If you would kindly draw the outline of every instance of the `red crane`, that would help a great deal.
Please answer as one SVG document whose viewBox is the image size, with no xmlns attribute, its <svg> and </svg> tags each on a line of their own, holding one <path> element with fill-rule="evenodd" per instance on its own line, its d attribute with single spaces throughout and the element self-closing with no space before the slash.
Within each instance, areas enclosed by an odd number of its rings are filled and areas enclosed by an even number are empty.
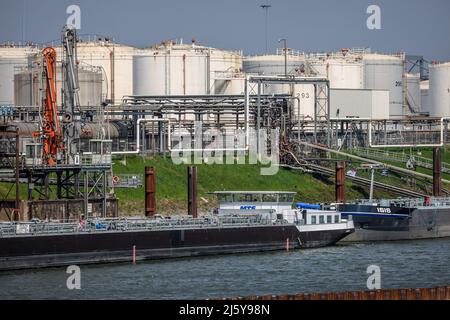
<svg viewBox="0 0 450 320">
<path fill-rule="evenodd" d="M 43 145 L 43 160 L 44 164 L 52 166 L 57 164 L 58 157 L 64 149 L 61 129 L 58 115 L 56 89 L 56 52 L 54 48 L 48 47 L 42 50 L 43 60 L 43 79 L 45 83 L 45 95 L 42 100 L 43 111 L 42 112 L 42 125 L 41 132 L 32 133 L 34 137 L 41 137 Z"/>
</svg>

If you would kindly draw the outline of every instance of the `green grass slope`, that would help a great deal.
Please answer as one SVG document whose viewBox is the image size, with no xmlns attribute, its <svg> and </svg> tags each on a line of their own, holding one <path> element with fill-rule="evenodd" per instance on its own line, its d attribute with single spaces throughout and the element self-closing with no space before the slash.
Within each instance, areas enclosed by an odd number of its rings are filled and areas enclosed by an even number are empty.
<svg viewBox="0 0 450 320">
<path fill-rule="evenodd" d="M 203 164 L 198 166 L 198 188 L 199 204 L 201 211 L 207 211 L 216 206 L 217 204 L 213 196 L 207 194 L 211 192 L 218 191 L 290 191 L 297 192 L 296 201 L 300 201 L 316 203 L 335 201 L 335 188 L 333 180 L 296 171 L 281 168 L 275 176 L 262 176 L 260 173 L 261 165 L 213 165 Z M 115 174 L 139 174 L 143 176 L 145 166 L 154 166 L 156 171 L 157 206 L 160 213 L 182 213 L 186 211 L 187 185 L 187 165 L 174 165 L 170 158 L 157 157 L 153 159 L 144 159 L 140 157 L 129 157 L 120 159 L 115 159 L 113 169 Z M 124 215 L 142 214 L 144 209 L 144 187 L 135 189 L 122 189 L 116 188 L 115 191 L 120 201 L 120 213 Z M 346 193 L 348 199 L 368 198 L 368 191 L 348 183 Z M 393 196 L 385 193 L 375 192 L 375 197 L 388 197 Z"/>
</svg>

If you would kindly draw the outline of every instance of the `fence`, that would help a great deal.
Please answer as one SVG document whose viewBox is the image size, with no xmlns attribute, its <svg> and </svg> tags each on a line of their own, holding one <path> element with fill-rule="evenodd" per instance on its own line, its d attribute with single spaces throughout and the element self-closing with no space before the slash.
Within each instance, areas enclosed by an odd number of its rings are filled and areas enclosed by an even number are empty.
<svg viewBox="0 0 450 320">
<path fill-rule="evenodd" d="M 329 300 L 355 300 L 359 301 L 368 300 L 450 300 L 450 286 L 443 287 L 414 289 L 396 289 L 388 290 L 366 291 L 361 291 L 336 293 L 318 293 L 308 294 L 286 295 L 274 296 L 276 295 L 262 296 L 239 297 L 228 299 L 237 301 L 242 300 L 249 301 L 253 300 L 264 301 L 271 301 L 275 300 L 286 301 L 291 301 L 314 300 L 320 301 Z"/>
</svg>

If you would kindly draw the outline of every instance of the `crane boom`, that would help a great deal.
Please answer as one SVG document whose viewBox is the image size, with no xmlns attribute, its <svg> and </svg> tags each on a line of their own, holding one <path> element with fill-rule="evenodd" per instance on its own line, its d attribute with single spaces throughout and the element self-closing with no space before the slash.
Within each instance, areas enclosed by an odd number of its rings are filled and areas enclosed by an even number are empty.
<svg viewBox="0 0 450 320">
<path fill-rule="evenodd" d="M 84 126 L 84 118 L 82 114 L 79 120 L 81 128 L 77 128 L 75 124 L 75 113 L 76 111 L 80 112 L 79 86 L 78 75 L 77 48 L 77 41 L 78 41 L 76 29 L 66 26 L 63 31 L 62 36 L 63 59 L 62 64 L 63 90 L 62 109 L 63 114 L 62 121 L 62 127 L 64 139 L 64 143 L 66 147 L 65 154 L 65 160 L 69 161 L 75 154 L 79 152 L 79 138 L 80 134 L 79 129 L 83 130 Z"/>
</svg>

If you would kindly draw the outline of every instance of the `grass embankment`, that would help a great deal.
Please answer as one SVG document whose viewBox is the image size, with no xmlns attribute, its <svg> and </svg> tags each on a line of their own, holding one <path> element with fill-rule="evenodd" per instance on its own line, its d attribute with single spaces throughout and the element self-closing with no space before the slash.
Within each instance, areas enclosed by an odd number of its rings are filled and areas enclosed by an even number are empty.
<svg viewBox="0 0 450 320">
<path fill-rule="evenodd" d="M 264 176 L 260 175 L 261 165 L 211 165 L 203 164 L 198 166 L 198 186 L 199 206 L 201 211 L 205 212 L 217 206 L 215 198 L 207 193 L 217 191 L 290 191 L 297 192 L 296 201 L 311 202 L 311 203 L 330 202 L 335 200 L 335 187 L 333 179 L 318 175 L 314 175 L 292 170 L 280 168 L 278 174 L 271 176 Z M 156 157 L 152 159 L 144 159 L 140 157 L 135 156 L 123 158 L 114 158 L 113 174 L 132 174 L 141 175 L 143 182 L 144 170 L 145 166 L 152 166 L 156 168 L 157 207 L 159 212 L 164 214 L 175 213 L 184 213 L 187 209 L 187 165 L 174 165 L 170 158 Z M 114 189 L 119 201 L 119 210 L 121 215 L 141 215 L 144 211 L 144 187 L 133 189 Z M 369 197 L 368 190 L 355 185 L 347 181 L 346 196 L 349 200 Z M 375 190 L 375 198 L 388 198 L 397 196 Z M 9 189 L 12 184 L 0 183 L 0 195 L 4 195 Z M 27 190 L 25 185 L 21 185 L 21 199 L 26 198 Z M 54 187 L 52 187 L 50 195 L 52 199 L 56 198 Z M 8 198 L 13 199 L 16 191 L 12 189 Z M 443 153 L 443 161 L 450 157 L 450 153 Z M 360 176 L 369 175 L 362 172 Z"/>
<path fill-rule="evenodd" d="M 280 168 L 278 174 L 271 176 L 262 176 L 260 173 L 261 165 L 211 165 L 203 164 L 198 166 L 198 186 L 199 206 L 201 211 L 205 212 L 217 206 L 214 196 L 208 195 L 209 192 L 220 191 L 290 191 L 297 192 L 296 201 L 300 201 L 316 203 L 335 201 L 335 186 L 333 180 L 296 171 Z M 187 165 L 174 165 L 170 158 L 157 157 L 153 159 L 143 159 L 139 157 L 129 157 L 114 160 L 114 174 L 143 174 L 145 166 L 152 166 L 156 168 L 157 210 L 162 213 L 175 213 L 186 212 L 187 208 L 186 200 L 187 196 Z M 120 214 L 125 215 L 143 214 L 144 206 L 144 187 L 135 189 L 116 189 L 115 191 L 120 201 Z M 368 191 L 347 182 L 346 195 L 348 199 L 368 198 Z M 388 197 L 393 195 L 375 191 L 375 197 Z"/>
</svg>

